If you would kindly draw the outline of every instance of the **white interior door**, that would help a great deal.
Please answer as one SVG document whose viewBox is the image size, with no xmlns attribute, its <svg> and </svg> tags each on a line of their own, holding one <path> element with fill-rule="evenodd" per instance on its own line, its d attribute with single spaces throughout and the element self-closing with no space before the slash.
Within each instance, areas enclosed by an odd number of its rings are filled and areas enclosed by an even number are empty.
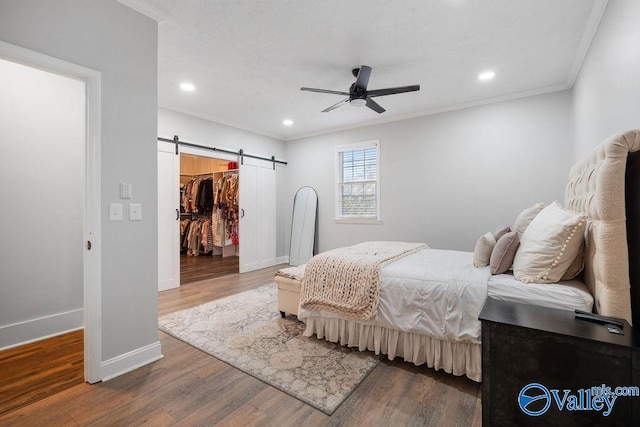
<svg viewBox="0 0 640 427">
<path fill-rule="evenodd" d="M 268 267 L 276 264 L 276 189 L 275 172 L 271 164 L 262 163 L 258 164 L 250 164 L 248 159 L 244 159 L 244 164 L 240 165 L 239 187 L 240 195 L 240 223 L 239 227 L 240 247 L 240 272 L 242 273 Z"/>
<path fill-rule="evenodd" d="M 158 150 L 157 154 L 158 166 L 158 290 L 161 291 L 180 287 L 180 256 L 179 185 L 179 166 L 179 156 L 175 152 L 175 144 L 162 141 L 158 141 Z"/>
</svg>

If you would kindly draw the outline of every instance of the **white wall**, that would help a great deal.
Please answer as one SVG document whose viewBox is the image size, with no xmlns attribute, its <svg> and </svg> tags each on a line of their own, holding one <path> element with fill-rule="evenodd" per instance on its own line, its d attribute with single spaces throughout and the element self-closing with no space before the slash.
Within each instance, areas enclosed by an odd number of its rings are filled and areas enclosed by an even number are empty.
<svg viewBox="0 0 640 427">
<path fill-rule="evenodd" d="M 286 160 L 284 143 L 276 139 L 196 117 L 162 108 L 158 108 L 158 136 L 171 139 L 177 134 L 180 140 L 196 144 L 236 151 L 241 149 L 250 154 L 269 158 L 274 155 L 277 160 Z M 290 224 L 286 221 L 286 213 L 292 210 L 293 205 L 285 200 L 285 176 L 288 166 L 276 165 L 276 214 L 277 222 L 276 237 L 277 241 L 276 248 L 276 257 L 284 257 L 288 252 L 288 243 L 285 245 L 285 235 Z M 207 155 L 215 155 L 209 151 Z M 242 246 L 242 235 L 240 235 L 241 242 Z"/>
<path fill-rule="evenodd" d="M 84 82 L 0 59 L 0 129 L 3 139 L 0 150 L 0 199 L 6 201 L 0 204 L 1 231 L 0 248 L 0 281 L 1 285 L 0 318 L 0 348 L 83 327 L 83 223 L 85 168 L 85 86 Z"/>
<path fill-rule="evenodd" d="M 35 0 L 0 0 L 0 40 L 20 46 L 101 72 L 101 137 L 102 271 L 102 363 L 158 343 L 157 322 L 157 182 L 156 169 L 157 98 L 157 23 L 115 1 L 58 0 L 54 2 Z M 108 203 L 118 201 L 119 182 L 132 183 L 133 203 L 142 203 L 143 222 L 108 222 Z"/>
<path fill-rule="evenodd" d="M 481 235 L 501 224 L 511 224 L 521 210 L 539 201 L 562 200 L 572 154 L 571 92 L 564 91 L 555 93 L 385 124 L 287 142 L 287 200 L 292 200 L 296 190 L 305 184 L 314 187 L 318 193 L 319 223 L 319 250 L 323 251 L 367 240 L 394 240 L 427 242 L 431 247 L 472 251 L 476 241 Z M 363 141 L 381 139 L 381 203 L 382 225 L 338 224 L 334 223 L 334 150 L 337 145 Z"/>
<path fill-rule="evenodd" d="M 640 3 L 636 0 L 610 0 L 604 13 L 573 89 L 575 130 L 575 146 L 574 159 L 576 160 L 587 154 L 591 148 L 614 133 L 631 129 L 640 128 L 640 47 Z"/>
</svg>

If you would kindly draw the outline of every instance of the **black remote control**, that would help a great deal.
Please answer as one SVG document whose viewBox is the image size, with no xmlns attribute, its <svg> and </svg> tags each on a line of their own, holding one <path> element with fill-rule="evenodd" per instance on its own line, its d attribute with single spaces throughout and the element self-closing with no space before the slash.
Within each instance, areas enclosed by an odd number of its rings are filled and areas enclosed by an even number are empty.
<svg viewBox="0 0 640 427">
<path fill-rule="evenodd" d="M 599 315 L 575 309 L 575 318 L 579 319 L 591 321 L 603 324 L 611 324 L 617 326 L 622 329 L 623 327 L 623 323 L 617 319 L 612 318 Z"/>
</svg>

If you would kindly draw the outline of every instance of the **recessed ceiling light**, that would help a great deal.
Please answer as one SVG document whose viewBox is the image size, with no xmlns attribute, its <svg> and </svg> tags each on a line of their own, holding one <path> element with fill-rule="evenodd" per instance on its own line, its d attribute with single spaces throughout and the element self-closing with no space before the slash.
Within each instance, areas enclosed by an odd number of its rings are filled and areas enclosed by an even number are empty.
<svg viewBox="0 0 640 427">
<path fill-rule="evenodd" d="M 495 76 L 495 72 L 491 71 L 488 71 L 481 73 L 478 77 L 479 80 L 484 81 L 490 80 L 494 78 Z"/>
<path fill-rule="evenodd" d="M 180 89 L 187 92 L 192 92 L 195 90 L 195 86 L 191 83 L 187 82 L 184 82 L 180 84 Z"/>
<path fill-rule="evenodd" d="M 286 119 L 282 121 L 283 125 L 287 126 L 291 126 L 293 125 L 293 121 L 290 119 Z"/>
</svg>

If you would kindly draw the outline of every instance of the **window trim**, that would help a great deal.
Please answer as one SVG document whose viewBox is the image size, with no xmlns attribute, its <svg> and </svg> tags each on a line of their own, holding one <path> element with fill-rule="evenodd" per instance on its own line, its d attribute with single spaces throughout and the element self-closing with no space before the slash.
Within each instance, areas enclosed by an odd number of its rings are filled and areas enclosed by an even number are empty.
<svg viewBox="0 0 640 427">
<path fill-rule="evenodd" d="M 366 141 L 336 146 L 335 150 L 334 173 L 334 223 L 341 223 L 364 224 L 382 224 L 381 207 L 381 199 L 380 184 L 381 180 L 380 171 L 380 139 Z M 340 161 L 340 154 L 344 152 L 362 150 L 371 148 L 376 148 L 376 218 L 352 217 L 340 216 L 340 186 L 344 183 L 340 181 L 341 171 L 342 165 Z"/>
</svg>

